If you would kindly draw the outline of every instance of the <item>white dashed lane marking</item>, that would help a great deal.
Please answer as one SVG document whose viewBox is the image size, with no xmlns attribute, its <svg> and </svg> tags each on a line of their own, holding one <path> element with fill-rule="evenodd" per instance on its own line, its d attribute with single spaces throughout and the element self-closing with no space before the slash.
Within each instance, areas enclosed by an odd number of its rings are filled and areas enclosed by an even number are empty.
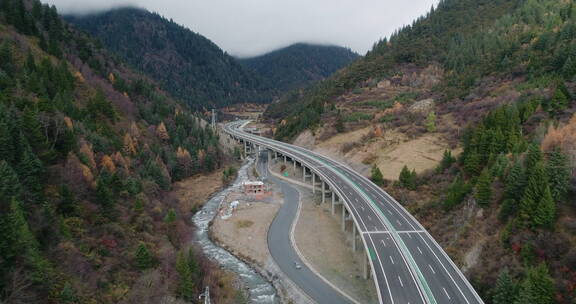
<svg viewBox="0 0 576 304">
<path fill-rule="evenodd" d="M 390 260 L 391 260 L 392 264 L 395 264 L 394 260 L 393 260 L 392 256 L 389 256 Z"/>
<path fill-rule="evenodd" d="M 450 301 L 451 298 L 450 296 L 444 287 L 443 289 L 444 292 Z"/>
<path fill-rule="evenodd" d="M 428 265 L 430 269 L 433 273 L 433 274 L 437 274 L 436 273 L 433 268 L 429 263 Z"/>
</svg>

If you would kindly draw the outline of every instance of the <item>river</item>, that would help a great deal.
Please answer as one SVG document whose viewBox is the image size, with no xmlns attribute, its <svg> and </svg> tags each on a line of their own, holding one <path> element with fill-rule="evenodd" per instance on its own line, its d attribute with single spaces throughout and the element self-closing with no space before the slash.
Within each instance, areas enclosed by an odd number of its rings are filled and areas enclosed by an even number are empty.
<svg viewBox="0 0 576 304">
<path fill-rule="evenodd" d="M 248 289 L 248 302 L 256 304 L 275 304 L 279 303 L 275 288 L 263 277 L 248 265 L 224 249 L 212 242 L 209 236 L 209 225 L 216 215 L 221 203 L 230 192 L 240 190 L 242 184 L 248 177 L 248 170 L 253 164 L 253 159 L 249 159 L 238 171 L 237 177 L 232 185 L 212 196 L 197 213 L 193 216 L 192 220 L 197 228 L 195 237 L 195 241 L 200 245 L 205 255 L 219 263 L 225 269 L 238 275 L 244 287 Z"/>
</svg>

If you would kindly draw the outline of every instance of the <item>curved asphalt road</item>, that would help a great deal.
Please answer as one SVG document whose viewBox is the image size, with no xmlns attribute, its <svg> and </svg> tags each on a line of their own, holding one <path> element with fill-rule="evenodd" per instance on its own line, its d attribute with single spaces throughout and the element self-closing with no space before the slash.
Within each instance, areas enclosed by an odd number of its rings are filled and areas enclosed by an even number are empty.
<svg viewBox="0 0 576 304">
<path fill-rule="evenodd" d="M 280 186 L 284 197 L 284 202 L 279 210 L 270 227 L 268 233 L 268 247 L 272 256 L 276 263 L 286 276 L 287 276 L 303 291 L 312 299 L 316 302 L 322 304 L 327 304 L 352 303 L 343 295 L 327 284 L 306 266 L 299 257 L 292 245 L 290 238 L 291 228 L 295 220 L 298 209 L 300 197 L 299 192 L 292 186 L 288 183 L 269 174 L 267 164 L 268 159 L 266 154 L 263 155 L 258 163 L 259 171 L 262 178 L 266 179 Z M 302 266 L 299 270 L 295 266 L 295 262 Z"/>
<path fill-rule="evenodd" d="M 453 262 L 421 224 L 387 193 L 364 177 L 348 167 L 319 154 L 300 147 L 243 132 L 241 126 L 245 121 L 238 121 L 226 125 L 224 130 L 233 137 L 276 151 L 299 162 L 322 178 L 344 203 L 360 233 L 363 243 L 367 250 L 378 293 L 380 303 L 423 304 L 452 303 L 479 304 L 483 302 L 471 285 Z"/>
</svg>

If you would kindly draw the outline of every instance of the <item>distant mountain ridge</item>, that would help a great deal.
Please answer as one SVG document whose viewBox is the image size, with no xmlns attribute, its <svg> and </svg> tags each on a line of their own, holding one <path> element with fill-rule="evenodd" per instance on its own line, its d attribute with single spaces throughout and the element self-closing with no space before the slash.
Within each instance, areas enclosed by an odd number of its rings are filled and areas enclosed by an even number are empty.
<svg viewBox="0 0 576 304">
<path fill-rule="evenodd" d="M 260 56 L 239 60 L 243 65 L 258 73 L 269 86 L 273 86 L 283 92 L 304 87 L 314 82 L 324 79 L 345 66 L 357 59 L 359 55 L 347 48 L 337 46 L 325 45 L 319 45 L 303 43 L 298 43 L 271 52 Z"/>
<path fill-rule="evenodd" d="M 125 7 L 90 15 L 65 17 L 68 21 L 100 39 L 106 47 L 110 49 L 131 65 L 161 82 L 164 88 L 177 97 L 196 107 L 222 106 L 237 102 L 264 102 L 269 100 L 267 90 L 262 87 L 257 76 L 244 68 L 231 56 L 227 54 L 209 39 L 157 14 L 139 8 Z"/>
<path fill-rule="evenodd" d="M 247 102 L 266 103 L 290 90 L 302 88 L 325 78 L 356 59 L 358 55 L 346 48 L 299 43 L 257 57 L 245 59 L 237 59 L 229 55 L 209 39 L 157 14 L 143 9 L 131 7 L 125 7 L 89 15 L 65 16 L 66 20 L 99 39 L 108 49 L 113 51 L 124 61 L 153 78 L 159 81 L 168 92 L 197 109 L 226 106 L 231 104 Z"/>
</svg>

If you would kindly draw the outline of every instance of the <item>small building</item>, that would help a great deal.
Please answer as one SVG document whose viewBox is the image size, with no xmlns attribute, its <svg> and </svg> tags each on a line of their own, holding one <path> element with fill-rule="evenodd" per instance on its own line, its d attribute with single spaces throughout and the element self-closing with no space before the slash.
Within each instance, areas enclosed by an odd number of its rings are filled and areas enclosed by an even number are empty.
<svg viewBox="0 0 576 304">
<path fill-rule="evenodd" d="M 264 192 L 265 190 L 264 183 L 261 181 L 246 181 L 248 182 L 244 182 L 243 187 L 244 185 L 244 190 L 245 194 L 259 194 Z"/>
</svg>

